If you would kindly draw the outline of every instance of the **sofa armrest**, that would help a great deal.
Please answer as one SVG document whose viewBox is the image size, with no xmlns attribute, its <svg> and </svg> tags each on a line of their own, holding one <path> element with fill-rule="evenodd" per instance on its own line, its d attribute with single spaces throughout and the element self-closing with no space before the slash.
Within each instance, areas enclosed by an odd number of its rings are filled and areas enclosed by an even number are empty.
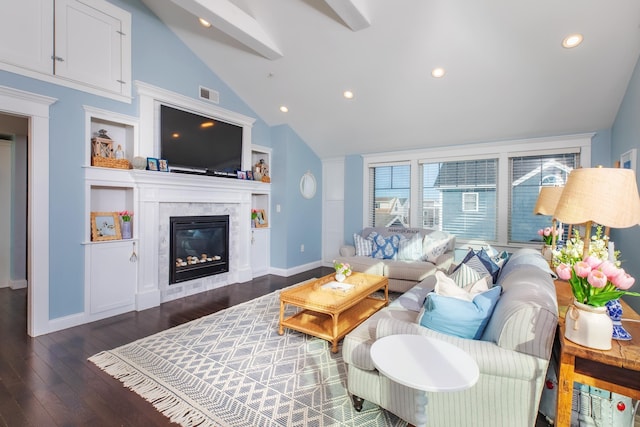
<svg viewBox="0 0 640 427">
<path fill-rule="evenodd" d="M 343 245 L 342 247 L 341 245 L 339 252 L 341 256 L 346 257 L 350 257 L 355 256 L 356 252 L 356 250 L 354 246 L 350 245 Z"/>
<path fill-rule="evenodd" d="M 422 335 L 448 342 L 459 347 L 469 354 L 477 362 L 481 374 L 528 380 L 534 380 L 538 375 L 542 375 L 546 372 L 547 360 L 510 350 L 504 349 L 491 342 L 467 339 L 451 336 L 434 331 L 417 324 L 390 318 L 381 318 L 377 324 L 376 331 L 376 340 L 389 335 L 405 334 Z"/>
</svg>

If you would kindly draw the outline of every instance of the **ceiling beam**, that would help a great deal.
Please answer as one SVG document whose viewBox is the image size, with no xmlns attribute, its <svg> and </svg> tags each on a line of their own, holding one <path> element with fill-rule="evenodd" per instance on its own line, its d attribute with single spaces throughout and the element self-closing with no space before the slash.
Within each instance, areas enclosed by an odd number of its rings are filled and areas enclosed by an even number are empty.
<svg viewBox="0 0 640 427">
<path fill-rule="evenodd" d="M 370 22 L 363 12 L 362 7 L 360 7 L 356 4 L 356 0 L 324 0 L 344 22 L 348 26 L 354 31 L 358 31 L 366 28 L 370 26 Z"/>
<path fill-rule="evenodd" d="M 283 55 L 275 43 L 255 19 L 227 0 L 171 0 L 172 2 L 193 14 L 197 17 L 206 20 L 215 27 L 253 50 L 268 59 L 273 60 L 283 57 Z"/>
</svg>

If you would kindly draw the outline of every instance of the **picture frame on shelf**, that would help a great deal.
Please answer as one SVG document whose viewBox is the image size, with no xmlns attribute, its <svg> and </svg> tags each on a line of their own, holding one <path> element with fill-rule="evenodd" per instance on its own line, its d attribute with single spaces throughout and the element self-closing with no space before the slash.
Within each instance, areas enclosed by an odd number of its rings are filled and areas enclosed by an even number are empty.
<svg viewBox="0 0 640 427">
<path fill-rule="evenodd" d="M 158 170 L 162 172 L 169 172 L 169 170 L 168 161 L 165 159 L 159 159 L 158 162 Z"/>
<path fill-rule="evenodd" d="M 621 154 L 620 159 L 620 168 L 631 169 L 636 172 L 637 149 L 633 148 L 633 149 L 627 151 Z"/>
<path fill-rule="evenodd" d="M 254 219 L 254 223 L 256 228 L 263 228 L 268 227 L 268 223 L 266 214 L 265 210 L 259 209 L 257 212 L 256 218 Z"/>
<path fill-rule="evenodd" d="M 248 171 L 244 172 L 246 173 L 247 180 L 254 180 L 254 176 L 252 171 Z"/>
<path fill-rule="evenodd" d="M 147 157 L 147 169 L 153 171 L 158 171 L 159 169 L 159 161 L 157 158 Z"/>
<path fill-rule="evenodd" d="M 241 179 L 245 180 L 247 179 L 245 171 L 237 171 L 237 179 Z"/>
<path fill-rule="evenodd" d="M 98 241 L 121 240 L 122 237 L 118 212 L 91 212 L 91 241 Z"/>
</svg>

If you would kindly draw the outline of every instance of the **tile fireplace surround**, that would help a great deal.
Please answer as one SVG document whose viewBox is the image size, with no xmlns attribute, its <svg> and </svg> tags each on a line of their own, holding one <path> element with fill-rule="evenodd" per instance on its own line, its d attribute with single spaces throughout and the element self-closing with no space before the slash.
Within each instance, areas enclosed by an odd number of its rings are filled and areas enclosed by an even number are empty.
<svg viewBox="0 0 640 427">
<path fill-rule="evenodd" d="M 135 170 L 130 172 L 138 195 L 137 235 L 140 248 L 138 286 L 136 297 L 136 309 L 140 310 L 156 306 L 161 303 L 223 286 L 232 283 L 249 281 L 252 277 L 250 261 L 250 225 L 251 193 L 256 190 L 264 191 L 263 183 L 225 178 Z M 170 243 L 169 216 L 199 216 L 201 215 L 229 215 L 229 272 L 169 285 L 169 247 Z"/>
</svg>

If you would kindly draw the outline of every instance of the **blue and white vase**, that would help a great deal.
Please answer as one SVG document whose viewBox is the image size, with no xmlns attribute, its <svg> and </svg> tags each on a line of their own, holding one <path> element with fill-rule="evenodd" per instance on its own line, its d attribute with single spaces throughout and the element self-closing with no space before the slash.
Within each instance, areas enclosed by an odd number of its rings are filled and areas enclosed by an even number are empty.
<svg viewBox="0 0 640 427">
<path fill-rule="evenodd" d="M 621 322 L 623 310 L 619 299 L 615 299 L 610 301 L 606 303 L 607 312 L 613 323 L 613 329 L 612 338 L 618 340 L 631 340 L 632 338 L 628 331 L 625 330 Z"/>
</svg>

